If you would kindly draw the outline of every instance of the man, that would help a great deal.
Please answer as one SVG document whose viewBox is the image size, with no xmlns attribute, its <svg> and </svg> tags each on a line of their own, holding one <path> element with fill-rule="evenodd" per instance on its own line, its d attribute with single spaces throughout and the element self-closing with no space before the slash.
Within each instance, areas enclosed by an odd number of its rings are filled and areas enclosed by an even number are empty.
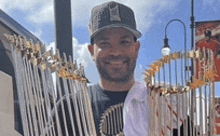
<svg viewBox="0 0 220 136">
<path fill-rule="evenodd" d="M 98 129 L 102 115 L 106 110 L 112 106 L 117 104 L 122 103 L 126 100 L 128 100 L 126 104 L 130 105 L 129 100 L 127 99 L 133 99 L 134 94 L 136 89 L 144 90 L 144 84 L 135 81 L 134 76 L 134 72 L 138 56 L 138 52 L 140 47 L 140 43 L 136 40 L 141 37 L 141 33 L 136 29 L 136 24 L 134 14 L 132 10 L 128 7 L 122 4 L 115 2 L 108 2 L 101 5 L 96 6 L 92 9 L 90 21 L 89 25 L 89 29 L 91 41 L 91 45 L 88 46 L 89 51 L 97 67 L 100 79 L 98 83 L 94 85 L 89 87 L 96 129 Z M 124 116 L 124 121 L 130 123 L 132 120 L 126 116 Z M 143 95 L 143 99 L 138 101 L 146 101 L 146 95 Z M 142 131 L 139 127 L 136 132 Z M 127 125 L 123 127 L 127 129 Z M 130 110 L 128 105 L 128 110 Z"/>
</svg>

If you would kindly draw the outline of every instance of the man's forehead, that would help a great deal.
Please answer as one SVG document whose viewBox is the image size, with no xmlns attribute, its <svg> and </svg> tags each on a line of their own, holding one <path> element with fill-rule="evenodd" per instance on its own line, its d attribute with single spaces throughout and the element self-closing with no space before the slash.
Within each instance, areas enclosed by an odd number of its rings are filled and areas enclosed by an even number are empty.
<svg viewBox="0 0 220 136">
<path fill-rule="evenodd" d="M 105 35 L 101 35 L 98 37 L 94 39 L 97 40 L 109 40 L 111 38 Z M 133 36 L 131 35 L 123 35 L 125 36 L 116 37 L 119 39 L 133 39 Z"/>
<path fill-rule="evenodd" d="M 119 36 L 116 38 L 124 39 L 128 38 L 132 38 L 133 40 L 134 35 L 129 31 L 123 28 L 108 28 L 110 29 L 105 29 L 98 33 L 94 38 L 97 40 L 107 40 L 111 37 L 115 35 Z"/>
</svg>

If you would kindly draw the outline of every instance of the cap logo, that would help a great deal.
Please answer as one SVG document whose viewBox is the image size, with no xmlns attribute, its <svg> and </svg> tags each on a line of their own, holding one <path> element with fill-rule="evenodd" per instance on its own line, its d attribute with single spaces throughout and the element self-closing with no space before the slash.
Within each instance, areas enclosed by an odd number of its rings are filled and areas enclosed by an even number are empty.
<svg viewBox="0 0 220 136">
<path fill-rule="evenodd" d="M 112 21 L 121 21 L 121 18 L 119 12 L 119 8 L 118 4 L 115 3 L 113 2 L 109 4 L 110 18 L 109 20 Z"/>
<path fill-rule="evenodd" d="M 92 22 L 93 22 L 93 26 L 94 30 L 98 29 L 99 27 L 100 22 L 99 22 L 101 19 L 101 15 L 103 14 L 104 10 L 102 10 L 94 14 Z"/>
</svg>

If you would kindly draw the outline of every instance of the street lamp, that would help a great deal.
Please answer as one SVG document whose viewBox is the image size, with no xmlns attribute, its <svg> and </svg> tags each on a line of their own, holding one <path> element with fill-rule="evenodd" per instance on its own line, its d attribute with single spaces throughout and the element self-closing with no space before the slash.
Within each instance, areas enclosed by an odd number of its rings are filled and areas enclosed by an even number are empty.
<svg viewBox="0 0 220 136">
<path fill-rule="evenodd" d="M 161 52 L 162 50 L 162 55 L 165 56 L 170 54 L 170 47 L 168 43 L 168 40 L 166 31 L 169 24 L 175 21 L 179 22 L 183 25 L 184 29 L 184 52 L 186 55 L 186 26 L 185 25 L 181 20 L 177 19 L 174 19 L 170 20 L 167 24 L 165 28 L 165 34 L 164 43 L 164 47 L 163 45 Z"/>
<path fill-rule="evenodd" d="M 168 40 L 166 31 L 169 24 L 175 21 L 179 22 L 183 25 L 184 29 L 184 53 L 185 57 L 184 55 L 185 59 L 184 58 L 185 62 L 185 67 L 186 65 L 186 27 L 185 25 L 181 20 L 177 19 L 173 19 L 171 20 L 167 23 L 167 24 L 165 28 L 165 34 L 164 43 L 164 47 L 163 45 L 161 52 L 162 50 L 162 55 L 165 56 L 169 55 L 170 53 L 170 47 L 168 43 Z M 169 62 L 169 77 L 170 85 L 172 80 L 171 75 L 172 77 L 171 70 L 171 65 Z M 184 125 L 184 129 L 185 131 L 187 127 L 187 126 L 185 125 L 189 123 L 185 123 Z M 175 70 L 176 78 L 177 76 L 177 69 L 175 69 Z M 171 104 L 172 102 L 172 94 L 170 98 Z M 178 126 L 180 126 L 180 123 L 178 120 L 177 125 Z M 186 71 L 184 72 L 185 74 L 185 80 L 186 78 Z M 178 136 L 180 135 L 180 131 L 178 131 Z M 175 62 L 175 68 L 177 65 L 175 60 Z M 165 81 L 165 75 L 164 77 L 164 83 Z M 177 78 L 176 79 L 176 85 L 177 83 Z M 178 108 L 177 106 L 177 112 L 178 110 L 179 106 Z M 165 70 L 162 72 L 165 73 Z M 179 116 L 177 117 L 178 119 L 179 120 Z M 184 76 L 182 75 L 181 75 L 182 77 Z M 183 86 L 183 81 L 182 84 Z M 184 132 L 187 133 L 186 131 Z"/>
<path fill-rule="evenodd" d="M 168 40 L 165 36 L 164 42 L 164 46 L 162 48 L 162 55 L 165 56 L 169 55 L 170 53 L 170 46 L 168 44 Z"/>
</svg>

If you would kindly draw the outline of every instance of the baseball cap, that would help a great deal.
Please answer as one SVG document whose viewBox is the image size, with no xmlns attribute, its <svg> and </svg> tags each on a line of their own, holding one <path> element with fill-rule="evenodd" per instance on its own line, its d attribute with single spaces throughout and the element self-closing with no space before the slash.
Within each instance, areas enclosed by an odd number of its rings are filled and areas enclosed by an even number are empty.
<svg viewBox="0 0 220 136">
<path fill-rule="evenodd" d="M 132 9 L 127 6 L 123 5 L 123 4 L 112 1 L 111 2 L 107 2 L 96 6 L 92 9 L 91 14 L 89 25 L 89 30 L 90 38 L 92 39 L 96 34 L 105 29 L 115 27 L 121 27 L 126 29 L 132 33 L 137 39 L 141 37 L 141 33 L 136 29 L 136 23 L 134 13 Z"/>
</svg>

